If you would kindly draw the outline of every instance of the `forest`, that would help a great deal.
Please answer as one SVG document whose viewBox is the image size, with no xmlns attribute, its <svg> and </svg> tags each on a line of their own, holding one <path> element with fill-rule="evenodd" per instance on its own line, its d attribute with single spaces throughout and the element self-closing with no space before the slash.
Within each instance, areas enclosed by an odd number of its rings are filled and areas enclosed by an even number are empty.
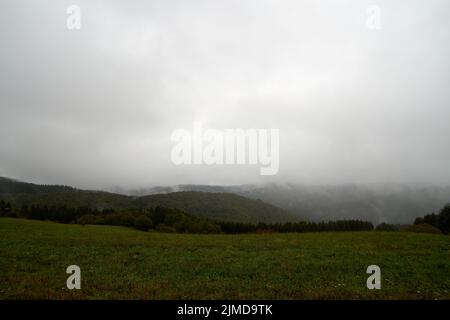
<svg viewBox="0 0 450 320">
<path fill-rule="evenodd" d="M 128 209 L 106 209 L 100 210 L 87 207 L 50 206 L 34 204 L 30 206 L 24 205 L 17 209 L 13 208 L 10 203 L 0 200 L 0 216 L 50 221 L 62 223 L 74 223 L 84 225 L 101 225 L 124 226 L 143 231 L 155 230 L 162 232 L 193 233 L 224 233 L 228 234 L 251 233 L 263 233 L 278 232 L 282 233 L 305 232 L 344 231 L 364 231 L 373 230 L 375 226 L 370 222 L 355 220 L 343 220 L 323 222 L 302 222 L 268 223 L 261 222 L 255 223 L 220 221 L 197 217 L 178 209 L 161 207 L 141 209 L 132 208 Z"/>
</svg>

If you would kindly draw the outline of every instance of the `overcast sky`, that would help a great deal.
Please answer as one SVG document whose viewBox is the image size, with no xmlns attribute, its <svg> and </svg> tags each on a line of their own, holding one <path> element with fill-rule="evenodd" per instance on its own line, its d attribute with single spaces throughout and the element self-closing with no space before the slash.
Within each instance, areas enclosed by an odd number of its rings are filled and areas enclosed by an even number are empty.
<svg viewBox="0 0 450 320">
<path fill-rule="evenodd" d="M 0 175 L 34 182 L 68 184 L 84 188 L 135 187 L 186 183 L 219 184 L 259 183 L 269 181 L 323 184 L 358 183 L 386 183 L 450 185 L 450 3 L 446 0 L 351 1 L 321 0 L 300 1 L 272 0 L 108 1 L 0 0 Z M 202 121 L 207 128 L 221 129 L 276 128 L 280 130 L 280 168 L 276 176 L 260 176 L 259 165 L 223 166 L 174 166 L 170 157 L 172 147 L 171 134 L 177 127 L 192 130 L 194 121 Z M 81 30 L 68 30 L 66 9 L 71 3 L 81 7 Z M 376 30 L 366 27 L 368 5 L 379 5 L 382 29 Z"/>
</svg>

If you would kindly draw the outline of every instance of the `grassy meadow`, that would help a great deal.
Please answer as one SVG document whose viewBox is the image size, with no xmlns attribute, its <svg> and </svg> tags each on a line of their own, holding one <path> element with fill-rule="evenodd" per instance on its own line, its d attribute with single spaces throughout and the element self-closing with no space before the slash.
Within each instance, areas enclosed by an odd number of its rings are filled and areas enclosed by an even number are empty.
<svg viewBox="0 0 450 320">
<path fill-rule="evenodd" d="M 450 236 L 396 232 L 332 232 L 328 233 L 216 235 L 171 234 L 152 232 L 142 232 L 121 227 L 68 225 L 46 222 L 8 218 L 0 218 L 0 299 L 450 299 Z M 382 290 L 367 290 L 366 285 L 366 267 L 373 264 L 381 267 Z M 81 269 L 81 290 L 67 290 L 65 269 L 70 265 L 78 265 Z"/>
</svg>

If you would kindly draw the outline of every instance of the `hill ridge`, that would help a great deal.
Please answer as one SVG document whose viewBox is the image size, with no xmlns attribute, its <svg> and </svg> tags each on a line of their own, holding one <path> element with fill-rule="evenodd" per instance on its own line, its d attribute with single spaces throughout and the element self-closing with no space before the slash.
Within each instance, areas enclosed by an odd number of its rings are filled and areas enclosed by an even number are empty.
<svg viewBox="0 0 450 320">
<path fill-rule="evenodd" d="M 258 223 L 259 222 L 271 223 L 293 221 L 299 220 L 296 216 L 288 211 L 262 201 L 245 197 L 241 195 L 230 193 L 217 193 L 190 191 L 159 194 L 143 196 L 138 197 L 103 191 L 77 189 L 69 186 L 55 185 L 39 185 L 31 183 L 17 181 L 7 178 L 0 178 L 0 198 L 11 203 L 14 207 L 19 208 L 23 205 L 40 204 L 59 206 L 66 205 L 70 207 L 88 207 L 97 209 L 114 208 L 112 209 L 163 207 L 178 209 L 199 217 L 225 221 Z"/>
</svg>

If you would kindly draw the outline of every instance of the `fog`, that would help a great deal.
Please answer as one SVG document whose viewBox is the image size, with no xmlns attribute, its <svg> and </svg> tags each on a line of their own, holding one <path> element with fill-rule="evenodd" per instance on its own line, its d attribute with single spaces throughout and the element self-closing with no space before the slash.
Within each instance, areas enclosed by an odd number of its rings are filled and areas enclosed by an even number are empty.
<svg viewBox="0 0 450 320">
<path fill-rule="evenodd" d="M 39 183 L 72 185 L 85 188 L 139 187 L 178 184 L 237 184 L 279 182 L 310 184 L 367 184 L 450 185 L 450 3 L 444 0 L 358 1 L 311 0 L 305 1 L 228 0 L 188 1 L 101 1 L 95 0 L 49 1 L 1 0 L 0 8 L 0 175 Z M 180 128 L 193 131 L 194 121 L 212 129 L 279 129 L 279 169 L 277 175 L 261 176 L 259 165 L 176 165 L 171 161 L 172 133 Z M 69 30 L 66 25 L 68 5 L 77 5 L 81 10 L 81 30 Z M 380 29 L 374 29 L 367 25 L 369 4 L 380 8 Z"/>
</svg>

